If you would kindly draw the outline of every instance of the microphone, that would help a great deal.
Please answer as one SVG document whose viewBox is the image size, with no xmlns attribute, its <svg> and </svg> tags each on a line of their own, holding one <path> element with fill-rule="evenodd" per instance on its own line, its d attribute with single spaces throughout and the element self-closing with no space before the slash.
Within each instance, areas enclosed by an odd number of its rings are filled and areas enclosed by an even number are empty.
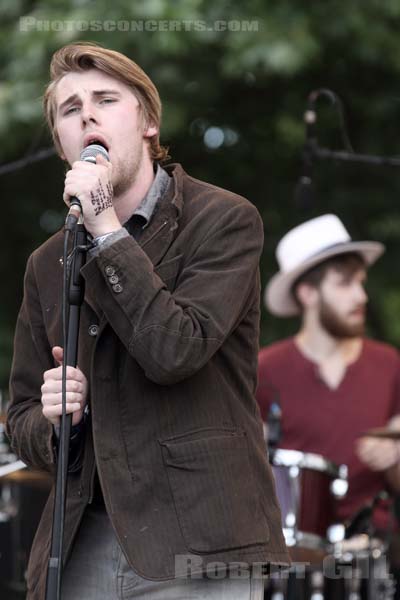
<svg viewBox="0 0 400 600">
<path fill-rule="evenodd" d="M 303 148 L 302 155 L 303 172 L 296 185 L 294 195 L 295 205 L 302 209 L 308 209 L 314 204 L 315 194 L 312 178 L 313 159 L 317 143 L 316 128 L 317 115 L 316 110 L 316 100 L 320 94 L 320 90 L 316 90 L 309 94 L 307 108 L 303 117 L 306 128 L 306 140 Z"/>
<path fill-rule="evenodd" d="M 65 223 L 65 230 L 72 231 L 74 230 L 79 220 L 83 214 L 81 203 L 77 197 L 71 197 L 70 206 Z M 99 153 L 108 161 L 110 161 L 109 155 L 106 149 L 101 144 L 91 144 L 82 150 L 80 157 L 80 160 L 96 164 L 96 157 Z"/>
</svg>

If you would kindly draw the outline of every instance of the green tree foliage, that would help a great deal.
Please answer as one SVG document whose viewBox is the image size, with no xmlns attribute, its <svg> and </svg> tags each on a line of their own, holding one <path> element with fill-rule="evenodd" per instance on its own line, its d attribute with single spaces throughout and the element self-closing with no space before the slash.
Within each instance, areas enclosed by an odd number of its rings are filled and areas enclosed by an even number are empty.
<svg viewBox="0 0 400 600">
<path fill-rule="evenodd" d="M 400 230 L 398 170 L 391 168 L 374 168 L 328 162 L 314 165 L 315 198 L 299 202 L 294 199 L 294 185 L 301 171 L 301 151 L 304 140 L 303 116 L 309 92 L 320 87 L 332 88 L 343 100 L 352 143 L 358 152 L 391 155 L 398 153 L 398 132 L 400 64 L 400 5 L 397 0 L 327 0 L 323 2 L 252 0 L 240 5 L 227 0 L 141 0 L 136 2 L 95 0 L 18 0 L 11 2 L 0 2 L 0 163 L 4 164 L 36 152 L 51 143 L 41 113 L 41 97 L 48 78 L 48 63 L 54 50 L 74 40 L 91 40 L 128 54 L 146 70 L 159 88 L 164 106 L 162 137 L 175 161 L 179 161 L 193 175 L 244 195 L 258 206 L 265 222 L 265 248 L 262 263 L 263 284 L 277 270 L 273 248 L 286 230 L 301 221 L 331 210 L 342 218 L 356 239 L 379 239 L 387 245 L 387 253 L 370 275 L 370 333 L 394 343 L 400 344 L 400 323 L 396 320 L 400 303 L 397 268 Z M 10 362 L 13 330 L 22 292 L 22 278 L 27 255 L 63 222 L 62 192 L 64 165 L 55 156 L 0 177 L 2 196 L 1 276 L 2 284 L 0 323 L 0 387 L 6 385 Z M 321 145 L 336 149 L 343 147 L 337 113 L 326 99 L 318 103 L 318 138 Z M 297 322 L 275 319 L 263 311 L 261 340 L 263 344 L 294 331 Z"/>
</svg>

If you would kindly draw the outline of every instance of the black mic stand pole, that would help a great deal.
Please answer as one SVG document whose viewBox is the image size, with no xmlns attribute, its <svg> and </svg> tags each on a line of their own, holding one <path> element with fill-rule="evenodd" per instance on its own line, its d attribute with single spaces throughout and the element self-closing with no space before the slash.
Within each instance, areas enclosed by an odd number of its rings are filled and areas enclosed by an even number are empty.
<svg viewBox="0 0 400 600">
<path fill-rule="evenodd" d="M 66 503 L 68 463 L 70 436 L 72 420 L 72 414 L 62 414 L 58 451 L 57 470 L 51 546 L 46 585 L 46 600 L 60 600 L 61 594 L 63 535 Z M 77 360 L 80 311 L 84 296 L 84 281 L 79 271 L 86 262 L 86 254 L 87 234 L 83 224 L 79 224 L 66 230 L 66 240 L 69 232 L 74 231 L 72 251 L 67 260 L 64 251 L 64 270 L 70 270 L 69 285 L 67 285 L 68 295 L 67 310 L 63 312 L 67 319 L 68 327 L 64 326 L 64 360 L 65 366 L 76 366 Z M 68 278 L 64 276 L 64 282 L 68 282 Z M 65 394 L 65 382 L 64 384 L 63 394 Z M 68 264 L 71 257 L 71 265 Z"/>
<path fill-rule="evenodd" d="M 389 157 L 374 155 L 361 154 L 344 151 L 335 151 L 325 148 L 320 147 L 315 140 L 309 140 L 307 147 L 308 158 L 311 156 L 317 159 L 324 160 L 324 159 L 372 165 L 379 166 L 383 166 L 400 167 L 400 158 L 396 157 Z"/>
</svg>

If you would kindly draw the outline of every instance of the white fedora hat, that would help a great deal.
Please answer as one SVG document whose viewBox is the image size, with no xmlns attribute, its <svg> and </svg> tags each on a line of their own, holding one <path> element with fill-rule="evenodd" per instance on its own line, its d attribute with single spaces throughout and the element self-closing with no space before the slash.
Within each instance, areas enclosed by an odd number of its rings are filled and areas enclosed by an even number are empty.
<svg viewBox="0 0 400 600">
<path fill-rule="evenodd" d="M 383 253 L 385 249 L 384 245 L 378 242 L 368 241 L 354 242 L 338 217 L 332 214 L 327 214 L 308 221 L 289 231 L 279 242 L 276 251 L 276 256 L 280 271 L 272 277 L 265 290 L 264 298 L 266 306 L 275 316 L 291 316 L 301 313 L 292 295 L 292 286 L 300 276 L 313 267 L 325 260 L 336 255 L 351 252 L 355 252 L 361 255 L 367 265 L 373 264 Z"/>
</svg>

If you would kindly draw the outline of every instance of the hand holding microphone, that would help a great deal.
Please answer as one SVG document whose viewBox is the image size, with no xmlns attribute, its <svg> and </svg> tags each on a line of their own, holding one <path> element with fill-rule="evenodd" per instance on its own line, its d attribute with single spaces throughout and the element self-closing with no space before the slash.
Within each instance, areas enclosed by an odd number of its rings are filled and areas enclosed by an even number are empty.
<svg viewBox="0 0 400 600">
<path fill-rule="evenodd" d="M 86 147 L 82 152 L 79 161 L 74 162 L 71 168 L 66 175 L 63 199 L 70 208 L 66 222 L 66 229 L 73 229 L 83 212 L 85 228 L 94 238 L 121 228 L 121 224 L 114 209 L 113 203 L 112 168 L 107 151 L 101 145 L 93 144 Z"/>
</svg>

